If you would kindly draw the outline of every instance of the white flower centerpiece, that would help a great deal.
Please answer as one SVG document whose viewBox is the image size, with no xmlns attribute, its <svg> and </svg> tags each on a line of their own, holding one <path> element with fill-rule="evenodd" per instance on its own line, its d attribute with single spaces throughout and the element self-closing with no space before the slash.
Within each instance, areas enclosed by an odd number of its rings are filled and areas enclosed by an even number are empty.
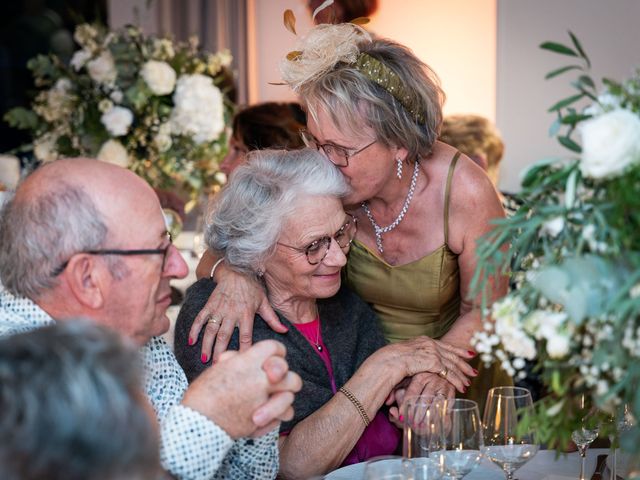
<svg viewBox="0 0 640 480">
<path fill-rule="evenodd" d="M 39 91 L 30 109 L 16 108 L 6 114 L 5 119 L 14 127 L 30 130 L 34 142 L 28 147 L 39 161 L 46 162 L 69 156 L 89 156 L 130 168 L 158 188 L 178 187 L 195 198 L 200 191 L 217 183 L 214 174 L 226 148 L 226 130 L 233 108 L 227 94 L 231 55 L 226 51 L 213 54 L 201 51 L 195 38 L 186 43 L 175 43 L 168 39 L 145 36 L 138 28 L 129 26 L 119 31 L 109 32 L 97 26 L 85 24 L 77 28 L 74 37 L 80 48 L 74 54 L 68 66 L 55 56 L 39 56 L 28 62 Z"/>
<path fill-rule="evenodd" d="M 572 158 L 542 160 L 524 172 L 521 196 L 523 205 L 513 217 L 496 222 L 496 229 L 479 246 L 480 261 L 475 278 L 476 288 L 485 288 L 489 275 L 511 270 L 513 289 L 507 296 L 493 304 L 486 314 L 484 329 L 474 337 L 475 346 L 485 361 L 498 360 L 506 371 L 517 377 L 524 377 L 525 360 L 534 361 L 548 394 L 538 405 L 535 421 L 542 441 L 564 448 L 582 420 L 577 404 L 583 394 L 591 397 L 599 407 L 601 418 L 605 423 L 600 433 L 616 436 L 615 422 L 606 421 L 624 406 L 636 418 L 640 418 L 640 71 L 623 83 L 605 79 L 600 90 L 588 74 L 589 60 L 575 36 L 570 33 L 572 46 L 548 42 L 540 47 L 574 58 L 574 64 L 549 72 L 547 79 L 568 72 L 578 71 L 577 79 L 572 82 L 578 93 L 556 103 L 549 109 L 558 115 L 550 132 L 574 154 Z M 636 453 L 640 438 L 637 423 L 619 439 L 623 448 Z"/>
</svg>

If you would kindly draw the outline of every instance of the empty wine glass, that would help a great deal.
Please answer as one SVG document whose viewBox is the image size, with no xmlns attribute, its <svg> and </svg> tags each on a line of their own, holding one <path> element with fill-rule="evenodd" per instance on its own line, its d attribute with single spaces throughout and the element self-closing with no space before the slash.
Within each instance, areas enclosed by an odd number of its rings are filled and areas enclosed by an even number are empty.
<svg viewBox="0 0 640 480">
<path fill-rule="evenodd" d="M 414 480 L 437 480 L 443 477 L 444 472 L 442 452 L 444 448 L 443 415 L 444 396 L 419 395 L 405 398 L 403 408 L 404 423 L 403 436 L 403 455 L 413 467 Z"/>
<path fill-rule="evenodd" d="M 484 441 L 485 445 L 483 451 L 487 457 L 502 468 L 508 480 L 512 480 L 514 472 L 533 457 L 537 453 L 539 446 L 534 437 L 533 429 L 530 423 L 521 424 L 521 422 L 531 416 L 533 405 L 531 394 L 527 389 L 518 387 L 495 387 L 489 391 L 485 408 L 483 420 Z"/>
<path fill-rule="evenodd" d="M 616 432 L 610 436 L 611 445 L 610 449 L 611 449 L 610 461 L 607 462 L 610 472 L 610 480 L 617 480 L 618 476 L 617 471 L 617 442 L 620 437 L 621 436 L 635 425 L 635 420 L 628 404 L 626 402 L 622 407 L 618 409 L 614 418 Z"/>
<path fill-rule="evenodd" d="M 596 410 L 588 396 L 581 394 L 578 407 L 581 414 L 581 426 L 572 432 L 572 441 L 576 444 L 581 460 L 580 480 L 585 480 L 585 475 L 586 453 L 589 446 L 597 437 L 599 432 L 599 425 L 595 414 Z"/>
<path fill-rule="evenodd" d="M 482 427 L 477 403 L 471 400 L 463 399 L 445 400 L 443 420 L 443 426 L 445 442 L 440 461 L 444 464 L 444 469 L 449 476 L 456 479 L 461 479 L 471 471 L 479 462 L 481 458 L 481 451 L 483 446 Z"/>
<path fill-rule="evenodd" d="M 396 456 L 380 456 L 369 459 L 366 463 L 363 476 L 363 480 L 409 480 L 413 478 L 412 468 L 407 462 L 407 460 Z"/>
</svg>

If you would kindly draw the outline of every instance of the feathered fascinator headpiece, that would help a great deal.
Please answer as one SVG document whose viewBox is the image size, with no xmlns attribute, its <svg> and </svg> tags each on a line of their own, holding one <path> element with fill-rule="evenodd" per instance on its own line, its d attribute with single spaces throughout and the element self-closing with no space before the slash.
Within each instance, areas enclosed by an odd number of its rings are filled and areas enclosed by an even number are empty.
<svg viewBox="0 0 640 480">
<path fill-rule="evenodd" d="M 358 18 L 348 23 L 336 24 L 321 24 L 316 26 L 300 39 L 294 51 L 290 52 L 281 63 L 282 79 L 296 91 L 304 84 L 314 81 L 333 70 L 340 64 L 350 65 L 371 81 L 375 83 L 392 95 L 418 122 L 423 122 L 425 117 L 411 92 L 404 84 L 399 76 L 381 61 L 362 51 L 361 45 L 372 42 L 371 35 L 359 25 L 369 23 L 367 18 Z M 284 13 L 284 25 L 295 34 L 295 18 L 290 9 Z"/>
</svg>

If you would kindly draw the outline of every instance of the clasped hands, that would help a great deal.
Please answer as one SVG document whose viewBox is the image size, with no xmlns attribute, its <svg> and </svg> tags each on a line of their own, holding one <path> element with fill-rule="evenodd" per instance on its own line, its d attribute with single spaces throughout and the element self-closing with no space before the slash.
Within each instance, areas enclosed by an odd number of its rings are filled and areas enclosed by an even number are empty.
<svg viewBox="0 0 640 480">
<path fill-rule="evenodd" d="M 236 439 L 249 436 L 258 437 L 272 430 L 282 421 L 290 420 L 293 416 L 292 405 L 295 393 L 301 389 L 302 382 L 298 374 L 290 371 L 285 359 L 286 349 L 281 343 L 273 340 L 266 340 L 257 343 L 243 352 L 231 351 L 224 352 L 213 366 L 205 370 L 189 387 L 183 398 L 182 404 L 204 415 L 226 431 L 231 438 Z"/>
</svg>

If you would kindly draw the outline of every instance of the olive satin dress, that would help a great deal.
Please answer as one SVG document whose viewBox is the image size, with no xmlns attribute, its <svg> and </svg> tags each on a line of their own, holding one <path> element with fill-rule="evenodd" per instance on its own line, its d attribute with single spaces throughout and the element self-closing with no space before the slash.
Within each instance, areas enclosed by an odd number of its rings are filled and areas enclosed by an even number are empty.
<svg viewBox="0 0 640 480">
<path fill-rule="evenodd" d="M 453 173 L 460 154 L 458 151 L 451 161 L 446 182 L 443 217 L 444 221 L 444 244 L 426 256 L 407 264 L 394 266 L 387 263 L 366 246 L 356 240 L 352 244 L 345 270 L 345 279 L 348 285 L 373 307 L 380 319 L 386 339 L 392 343 L 422 335 L 437 339 L 446 334 L 460 314 L 460 279 L 457 255 L 448 248 L 448 228 L 449 194 Z M 513 385 L 513 380 L 496 364 L 487 370 L 478 358 L 470 363 L 480 372 L 464 396 L 479 402 L 481 416 L 488 389 L 494 386 Z"/>
</svg>

